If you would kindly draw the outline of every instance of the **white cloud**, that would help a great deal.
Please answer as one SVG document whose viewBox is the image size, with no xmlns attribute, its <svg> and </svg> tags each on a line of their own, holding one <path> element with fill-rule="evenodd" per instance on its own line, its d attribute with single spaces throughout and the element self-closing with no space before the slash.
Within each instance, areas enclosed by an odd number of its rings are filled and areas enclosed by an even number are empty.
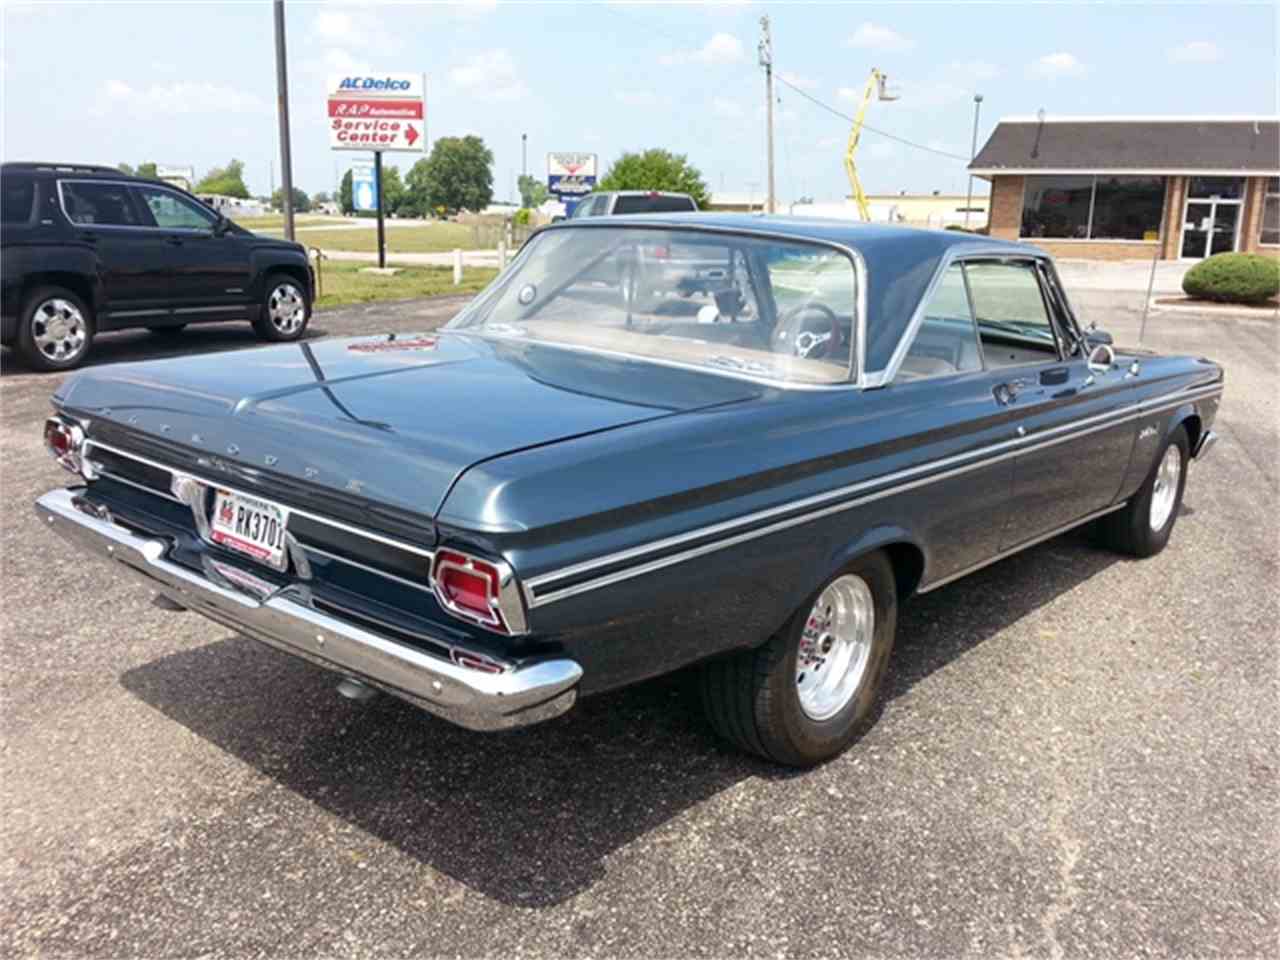
<svg viewBox="0 0 1280 960">
<path fill-rule="evenodd" d="M 872 158 L 883 160 L 894 156 L 898 154 L 898 148 L 893 142 L 879 140 L 868 144 L 867 151 Z"/>
<path fill-rule="evenodd" d="M 988 80 L 993 79 L 1001 75 L 1002 71 L 999 66 L 985 61 L 975 60 L 971 61 L 959 61 L 948 64 L 947 71 L 956 76 L 970 78 L 974 80 Z"/>
<path fill-rule="evenodd" d="M 817 148 L 821 150 L 827 150 L 845 144 L 848 139 L 845 137 L 828 136 L 819 139 L 816 144 Z"/>
<path fill-rule="evenodd" d="M 271 102 L 255 93 L 216 83 L 183 81 L 166 84 L 154 84 L 138 90 L 121 80 L 113 80 L 108 82 L 92 111 L 97 115 L 102 116 L 123 110 L 136 115 L 155 116 L 187 114 L 269 114 L 273 111 Z"/>
<path fill-rule="evenodd" d="M 316 16 L 312 26 L 316 35 L 325 40 L 354 41 L 361 39 L 357 34 L 356 23 L 349 13 L 339 10 L 321 10 Z"/>
<path fill-rule="evenodd" d="M 837 96 L 842 99 L 853 101 L 859 101 L 863 95 L 862 90 L 850 87 L 839 87 L 837 90 Z"/>
<path fill-rule="evenodd" d="M 847 42 L 851 47 L 881 50 L 888 52 L 897 52 L 911 49 L 915 42 L 888 27 L 865 21 L 849 38 Z"/>
<path fill-rule="evenodd" d="M 659 62 L 663 65 L 672 65 L 684 63 L 697 63 L 710 65 L 734 63 L 744 60 L 744 52 L 741 42 L 733 35 L 726 33 L 715 33 L 700 49 L 694 50 L 679 51 L 659 57 Z"/>
<path fill-rule="evenodd" d="M 503 48 L 497 48 L 476 54 L 463 64 L 452 68 L 448 72 L 449 83 L 452 87 L 479 100 L 506 101 L 521 99 L 527 91 L 516 64 L 509 51 Z"/>
<path fill-rule="evenodd" d="M 1072 54 L 1068 52 L 1055 52 L 1041 57 L 1030 66 L 1033 72 L 1046 77 L 1060 77 L 1080 75 L 1087 71 L 1087 67 Z"/>
<path fill-rule="evenodd" d="M 638 107 L 650 107 L 658 104 L 658 99 L 651 91 L 621 91 L 615 94 L 615 98 L 625 106 Z"/>
<path fill-rule="evenodd" d="M 715 97 L 712 101 L 712 109 L 715 114 L 721 117 L 729 119 L 738 119 L 744 116 L 745 112 L 742 106 L 737 101 L 722 97 Z"/>
<path fill-rule="evenodd" d="M 1217 62 L 1223 58 L 1223 51 L 1215 44 L 1209 41 L 1191 41 L 1176 47 L 1170 48 L 1167 52 L 1168 61 L 1175 63 L 1204 63 Z"/>
</svg>

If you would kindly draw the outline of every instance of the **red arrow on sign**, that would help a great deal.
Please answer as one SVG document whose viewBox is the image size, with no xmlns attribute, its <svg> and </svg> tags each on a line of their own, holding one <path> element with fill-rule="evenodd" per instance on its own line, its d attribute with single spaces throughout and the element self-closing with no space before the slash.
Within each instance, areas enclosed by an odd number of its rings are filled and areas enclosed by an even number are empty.
<svg viewBox="0 0 1280 960">
<path fill-rule="evenodd" d="M 411 148 L 419 137 L 419 135 L 414 126 L 410 125 L 406 129 L 405 135 L 409 145 Z"/>
</svg>

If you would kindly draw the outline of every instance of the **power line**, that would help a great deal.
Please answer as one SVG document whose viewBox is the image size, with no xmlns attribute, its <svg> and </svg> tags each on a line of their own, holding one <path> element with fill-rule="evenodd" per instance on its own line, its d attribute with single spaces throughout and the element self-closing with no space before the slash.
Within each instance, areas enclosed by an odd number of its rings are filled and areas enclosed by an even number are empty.
<svg viewBox="0 0 1280 960">
<path fill-rule="evenodd" d="M 911 147 L 956 160 L 962 161 L 966 163 L 970 162 L 970 158 L 931 147 L 908 140 L 904 138 L 864 124 L 862 129 Z M 854 118 L 818 99 L 791 82 L 781 72 L 775 72 L 775 80 L 783 84 L 801 96 L 807 99 L 817 106 L 851 123 Z"/>
</svg>

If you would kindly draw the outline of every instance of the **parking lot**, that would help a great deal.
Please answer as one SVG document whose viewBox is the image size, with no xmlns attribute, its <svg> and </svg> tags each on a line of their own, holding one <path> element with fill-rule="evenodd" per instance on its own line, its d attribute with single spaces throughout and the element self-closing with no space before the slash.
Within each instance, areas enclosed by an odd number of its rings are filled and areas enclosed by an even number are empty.
<svg viewBox="0 0 1280 960">
<path fill-rule="evenodd" d="M 1280 692 L 1277 675 L 1280 409 L 1276 320 L 1175 312 L 1150 317 L 1145 346 L 1214 357 L 1227 369 L 1214 453 L 1191 469 L 1183 512 L 1167 551 L 1150 561 L 1127 561 L 1071 533 L 909 603 L 902 613 L 886 699 L 876 726 L 844 756 L 812 772 L 786 772 L 732 752 L 714 737 L 681 675 L 583 703 L 556 722 L 498 735 L 469 734 L 385 696 L 361 705 L 337 697 L 330 675 L 190 614 L 172 614 L 40 529 L 30 502 L 67 478 L 42 449 L 40 427 L 59 376 L 26 373 L 5 350 L 0 388 L 0 441 L 3 670 L 0 952 L 6 955 L 610 955 L 655 956 L 804 953 L 880 956 L 1270 955 L 1280 936 Z M 244 325 L 193 329 L 169 343 L 140 332 L 103 337 L 90 362 L 110 363 L 195 350 L 256 348 Z M 456 300 L 329 310 L 315 317 L 312 336 L 432 327 L 457 309 Z M 1136 342 L 1143 292 L 1077 294 L 1079 311 L 1127 345 Z"/>
</svg>

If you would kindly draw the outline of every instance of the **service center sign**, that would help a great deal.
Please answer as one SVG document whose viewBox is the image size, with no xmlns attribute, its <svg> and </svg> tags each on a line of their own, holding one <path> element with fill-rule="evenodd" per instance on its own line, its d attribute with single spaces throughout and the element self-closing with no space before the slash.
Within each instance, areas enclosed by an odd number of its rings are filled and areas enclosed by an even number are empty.
<svg viewBox="0 0 1280 960">
<path fill-rule="evenodd" d="M 548 191 L 559 199 L 579 197 L 589 193 L 594 189 L 597 181 L 597 155 L 593 153 L 582 153 L 554 152 L 548 154 Z"/>
<path fill-rule="evenodd" d="M 369 75 L 336 74 L 329 77 L 328 104 L 329 140 L 331 148 L 370 151 L 407 151 L 422 152 L 426 149 L 425 126 L 425 77 L 421 74 L 393 73 Z"/>
</svg>

